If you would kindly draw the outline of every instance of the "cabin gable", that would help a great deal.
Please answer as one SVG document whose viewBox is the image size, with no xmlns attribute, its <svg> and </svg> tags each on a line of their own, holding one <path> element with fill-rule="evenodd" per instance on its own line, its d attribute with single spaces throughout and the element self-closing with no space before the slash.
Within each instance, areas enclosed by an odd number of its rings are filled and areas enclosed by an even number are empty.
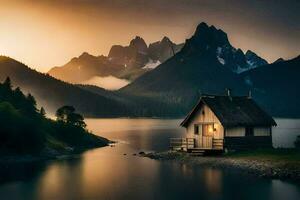
<svg viewBox="0 0 300 200">
<path fill-rule="evenodd" d="M 192 118 L 189 122 L 186 128 L 187 132 L 187 137 L 195 138 L 195 125 L 202 124 L 214 124 L 213 138 L 219 139 L 223 139 L 224 135 L 224 130 L 222 124 L 213 112 L 207 105 L 203 104 L 202 105 L 195 113 Z"/>
</svg>

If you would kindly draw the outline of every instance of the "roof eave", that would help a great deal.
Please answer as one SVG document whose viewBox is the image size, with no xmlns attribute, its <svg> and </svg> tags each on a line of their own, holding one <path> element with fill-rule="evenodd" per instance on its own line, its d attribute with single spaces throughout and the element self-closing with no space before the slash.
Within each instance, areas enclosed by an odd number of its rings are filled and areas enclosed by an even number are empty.
<svg viewBox="0 0 300 200">
<path fill-rule="evenodd" d="M 180 127 L 181 126 L 186 128 L 188 125 L 188 123 L 193 114 L 195 113 L 199 105 L 202 101 L 202 100 L 201 96 L 197 103 L 193 108 L 188 114 L 189 115 L 186 115 L 185 119 L 180 123 Z"/>
</svg>

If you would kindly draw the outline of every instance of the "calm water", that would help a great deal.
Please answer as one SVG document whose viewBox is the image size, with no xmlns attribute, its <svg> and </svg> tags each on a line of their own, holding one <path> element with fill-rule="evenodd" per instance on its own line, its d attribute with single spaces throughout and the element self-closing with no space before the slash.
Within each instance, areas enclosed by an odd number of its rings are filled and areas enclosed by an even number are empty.
<svg viewBox="0 0 300 200">
<path fill-rule="evenodd" d="M 135 156 L 132 154 L 142 151 L 163 150 L 168 148 L 168 138 L 179 136 L 185 133 L 178 126 L 179 120 L 126 119 L 89 119 L 88 128 L 98 134 L 120 141 L 115 147 L 108 147 L 91 150 L 67 160 L 63 159 L 56 161 L 26 165 L 10 166 L 0 171 L 0 199 L 6 200 L 23 199 L 48 199 L 52 200 L 69 199 L 73 200 L 82 199 L 121 200 L 141 199 L 145 200 L 175 199 L 253 199 L 257 200 L 262 199 L 286 199 L 293 200 L 300 199 L 300 189 L 299 185 L 289 183 L 276 180 L 269 180 L 255 177 L 233 170 L 225 170 L 185 165 L 167 161 L 163 162 Z"/>
<path fill-rule="evenodd" d="M 300 119 L 290 119 L 280 118 L 276 118 L 275 120 L 277 124 L 277 126 L 273 128 L 272 134 L 273 136 L 273 146 L 276 147 L 280 147 L 289 148 L 294 147 L 294 143 L 296 139 L 297 136 L 300 135 Z"/>
</svg>

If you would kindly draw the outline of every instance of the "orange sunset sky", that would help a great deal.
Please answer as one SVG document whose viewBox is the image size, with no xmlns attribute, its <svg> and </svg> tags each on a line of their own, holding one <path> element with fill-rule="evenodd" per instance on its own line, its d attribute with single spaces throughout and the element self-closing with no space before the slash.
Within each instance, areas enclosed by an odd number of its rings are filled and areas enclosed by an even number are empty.
<svg viewBox="0 0 300 200">
<path fill-rule="evenodd" d="M 151 1 L 141 0 L 72 0 L 42 0 L 38 1 L 30 0 L 0 0 L 0 54 L 12 57 L 44 73 L 54 66 L 63 65 L 73 57 L 78 56 L 85 51 L 94 55 L 107 54 L 112 44 L 119 44 L 126 45 L 136 35 L 143 37 L 147 43 L 159 40 L 166 35 L 173 41 L 179 43 L 183 42 L 192 35 L 197 24 L 203 21 L 222 29 L 228 33 L 229 39 L 233 46 L 242 48 L 244 50 L 251 49 L 270 62 L 280 57 L 287 59 L 299 55 L 300 51 L 300 19 L 299 15 L 300 5 L 294 1 L 274 1 L 271 8 L 266 1 L 236 1 L 180 0 L 155 0 Z"/>
</svg>

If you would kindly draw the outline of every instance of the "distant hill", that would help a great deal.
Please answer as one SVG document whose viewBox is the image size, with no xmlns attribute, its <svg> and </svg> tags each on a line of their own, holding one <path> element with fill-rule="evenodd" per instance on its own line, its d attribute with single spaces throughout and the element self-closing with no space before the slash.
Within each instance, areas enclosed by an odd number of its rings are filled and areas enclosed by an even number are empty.
<svg viewBox="0 0 300 200">
<path fill-rule="evenodd" d="M 31 69 L 19 62 L 8 57 L 0 56 L 0 80 L 4 80 L 8 76 L 10 77 L 14 86 L 20 86 L 25 92 L 29 92 L 35 96 L 40 106 L 44 106 L 49 111 L 53 113 L 59 107 L 66 105 L 72 105 L 80 112 L 87 116 L 110 117 L 125 116 L 129 115 L 129 112 L 123 104 L 98 94 L 96 94 L 80 88 L 74 85 L 63 82 L 48 75 L 43 74 Z"/>
<path fill-rule="evenodd" d="M 300 56 L 296 57 L 296 58 L 286 61 L 282 59 L 272 64 L 267 65 L 242 73 L 241 75 L 245 82 L 249 87 L 253 88 L 254 96 L 265 109 L 269 112 L 276 116 L 287 117 L 300 117 L 300 94 L 299 90 L 300 82 Z"/>
<path fill-rule="evenodd" d="M 78 57 L 72 58 L 68 63 L 61 67 L 55 67 L 50 70 L 48 74 L 58 79 L 66 81 L 70 83 L 80 83 L 89 79 L 95 76 L 99 76 L 103 77 L 111 75 L 114 76 L 119 76 L 120 71 L 124 70 L 124 66 L 122 65 L 112 63 L 104 56 L 94 56 L 85 52 Z"/>
<path fill-rule="evenodd" d="M 159 98 L 155 98 L 155 96 L 147 96 L 135 94 L 126 94 L 122 92 L 116 91 L 112 92 L 96 86 L 90 85 L 76 85 L 79 87 L 88 91 L 101 95 L 118 102 L 122 103 L 126 109 L 130 111 L 127 116 L 132 117 L 183 117 L 183 112 L 182 108 L 177 106 L 176 104 L 163 101 Z"/>
<path fill-rule="evenodd" d="M 87 53 L 86 52 L 79 56 L 72 59 L 66 64 L 60 67 L 53 67 L 48 73 L 52 76 L 71 83 L 83 83 L 95 77 L 104 77 L 111 76 L 131 81 L 148 71 L 149 71 L 172 56 L 181 49 L 182 45 L 177 45 L 168 39 L 170 38 L 165 37 L 160 41 L 153 43 L 148 46 L 142 38 L 138 36 L 131 40 L 129 46 L 113 45 L 110 50 L 108 56 L 94 56 Z"/>
</svg>

